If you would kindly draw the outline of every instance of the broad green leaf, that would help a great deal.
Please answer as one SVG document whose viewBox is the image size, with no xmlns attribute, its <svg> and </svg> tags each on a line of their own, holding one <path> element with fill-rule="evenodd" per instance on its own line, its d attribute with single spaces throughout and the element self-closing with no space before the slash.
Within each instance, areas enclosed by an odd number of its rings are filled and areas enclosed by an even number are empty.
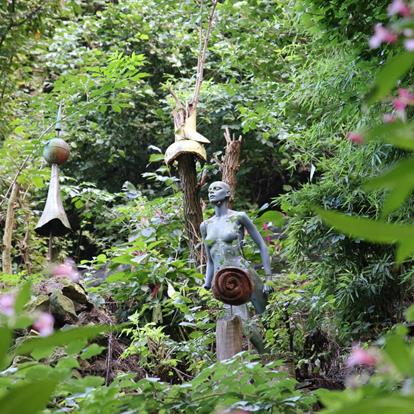
<svg viewBox="0 0 414 414">
<path fill-rule="evenodd" d="M 42 176 L 38 176 L 34 175 L 36 176 L 32 176 L 32 181 L 36 188 L 42 188 L 44 185 L 44 181 Z"/>
<path fill-rule="evenodd" d="M 387 337 L 386 345 L 384 349 L 385 352 L 395 367 L 400 373 L 405 375 L 409 375 L 413 373 L 412 362 L 409 351 L 406 344 L 401 336 L 395 334 L 388 338 Z"/>
<path fill-rule="evenodd" d="M 151 154 L 149 158 L 149 161 L 150 163 L 155 162 L 159 162 L 164 160 L 164 154 Z"/>
<path fill-rule="evenodd" d="M 374 398 L 367 398 L 360 401 L 346 403 L 341 407 L 327 412 L 334 414 L 412 414 L 414 403 L 414 397 L 395 394 L 387 396 L 377 396 Z"/>
<path fill-rule="evenodd" d="M 378 74 L 373 88 L 367 98 L 367 102 L 371 104 L 380 100 L 389 94 L 389 93 L 396 84 L 396 82 L 402 78 L 410 69 L 414 63 L 414 53 L 410 52 L 404 52 L 390 58 Z"/>
<path fill-rule="evenodd" d="M 351 236 L 378 243 L 391 244 L 398 243 L 396 260 L 399 264 L 408 257 L 414 254 L 414 225 L 395 224 L 382 221 L 375 221 L 367 218 L 357 217 L 352 217 L 341 213 L 315 208 L 315 210 L 322 218 L 325 222 L 333 227 L 337 230 Z"/>
<path fill-rule="evenodd" d="M 25 380 L 29 380 L 29 381 L 33 382 L 47 378 L 51 379 L 50 375 L 52 374 L 54 370 L 51 366 L 41 364 L 37 364 L 24 370 L 24 376 Z"/>
<path fill-rule="evenodd" d="M 105 325 L 100 326 L 88 326 L 78 327 L 57 332 L 47 337 L 37 337 L 28 339 L 18 346 L 15 352 L 18 355 L 30 353 L 35 350 L 44 349 L 56 346 L 64 346 L 71 342 L 79 340 L 92 338 L 102 333 L 110 331 L 113 327 Z"/>
<path fill-rule="evenodd" d="M 387 215 L 401 206 L 408 197 L 414 188 L 414 157 L 411 157 L 396 164 L 393 168 L 382 175 L 369 180 L 364 186 L 365 189 L 370 190 L 376 190 L 382 188 L 391 190 L 384 200 L 383 215 Z"/>
<path fill-rule="evenodd" d="M 53 345 L 49 347 L 41 347 L 34 349 L 31 353 L 31 355 L 35 360 L 39 361 L 42 359 L 46 358 L 50 355 L 51 355 L 54 349 Z"/>
<path fill-rule="evenodd" d="M 261 225 L 265 223 L 269 223 L 271 222 L 273 226 L 279 226 L 277 227 L 283 226 L 283 225 L 285 221 L 283 214 L 278 211 L 277 211 L 271 210 L 273 211 L 268 211 L 263 214 L 254 220 L 255 225 Z"/>
<path fill-rule="evenodd" d="M 73 357 L 66 357 L 59 360 L 56 366 L 59 368 L 70 368 L 68 369 L 78 368 L 80 367 L 79 363 L 77 359 Z"/>
<path fill-rule="evenodd" d="M 30 282 L 26 282 L 20 288 L 16 297 L 15 305 L 14 307 L 17 314 L 21 313 L 24 307 L 29 301 L 31 297 L 31 284 Z"/>
<path fill-rule="evenodd" d="M 6 364 L 8 351 L 11 344 L 12 336 L 12 332 L 9 328 L 5 327 L 0 327 L 0 370 L 2 370 Z"/>
<path fill-rule="evenodd" d="M 386 124 L 381 124 L 377 126 L 367 130 L 363 132 L 364 139 L 368 142 L 372 142 L 377 141 L 384 142 L 395 146 L 402 149 L 409 150 L 414 150 L 414 122 L 406 123 L 399 121 L 395 121 L 397 122 Z"/>
<path fill-rule="evenodd" d="M 0 404 L 1 414 L 34 414 L 45 408 L 51 396 L 57 385 L 57 382 L 53 380 L 48 379 L 46 380 L 37 380 L 36 382 L 27 384 L 14 388 L 0 399 Z"/>
<path fill-rule="evenodd" d="M 82 338 L 75 341 L 70 342 L 65 348 L 66 353 L 69 355 L 73 355 L 78 354 L 85 348 L 87 344 L 87 340 Z"/>
<path fill-rule="evenodd" d="M 414 305 L 411 305 L 406 311 L 406 320 L 409 322 L 413 322 L 414 320 Z"/>
<path fill-rule="evenodd" d="M 92 344 L 85 349 L 84 349 L 81 355 L 80 356 L 81 359 L 86 360 L 93 357 L 101 354 L 106 348 L 97 344 Z"/>
</svg>

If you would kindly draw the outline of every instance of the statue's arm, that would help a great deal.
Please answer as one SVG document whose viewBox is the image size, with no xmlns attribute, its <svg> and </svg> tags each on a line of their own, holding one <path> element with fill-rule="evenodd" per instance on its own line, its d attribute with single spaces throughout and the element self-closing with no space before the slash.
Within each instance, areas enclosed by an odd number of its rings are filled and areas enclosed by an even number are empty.
<svg viewBox="0 0 414 414">
<path fill-rule="evenodd" d="M 202 222 L 200 226 L 200 230 L 206 253 L 207 261 L 205 280 L 204 288 L 209 289 L 211 288 L 212 281 L 214 274 L 214 265 L 211 256 L 209 247 L 205 240 L 206 238 L 207 233 L 206 222 Z"/>
<path fill-rule="evenodd" d="M 258 247 L 260 251 L 262 262 L 263 267 L 266 275 L 270 276 L 271 274 L 270 258 L 266 244 L 261 235 L 253 223 L 248 216 L 243 212 L 240 217 L 241 223 L 246 229 Z M 266 280 L 270 280 L 270 277 L 267 277 Z"/>
</svg>

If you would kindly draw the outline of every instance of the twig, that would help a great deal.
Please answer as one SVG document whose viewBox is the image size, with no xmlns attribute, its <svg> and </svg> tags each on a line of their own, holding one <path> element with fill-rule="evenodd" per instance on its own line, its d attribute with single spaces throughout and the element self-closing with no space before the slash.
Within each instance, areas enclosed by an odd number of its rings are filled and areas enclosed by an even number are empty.
<svg viewBox="0 0 414 414">
<path fill-rule="evenodd" d="M 201 189 L 205 184 L 207 180 L 208 174 L 207 170 L 205 168 L 202 173 L 202 175 L 198 183 L 197 184 L 197 191 L 201 190 Z"/>
<path fill-rule="evenodd" d="M 173 97 L 175 100 L 176 104 L 176 108 L 183 108 L 184 106 L 184 105 L 173 90 L 170 84 L 169 86 L 168 84 L 167 88 L 169 92 Z"/>
<path fill-rule="evenodd" d="M 209 39 L 212 31 L 214 15 L 217 4 L 217 0 L 213 0 L 208 20 L 208 24 L 206 32 L 203 41 L 200 36 L 200 46 L 202 43 L 202 47 L 199 52 L 197 68 L 197 73 L 195 89 L 193 97 L 189 104 L 190 112 L 195 110 L 199 100 L 200 92 L 204 76 L 204 68 L 206 59 L 206 55 L 208 44 Z"/>
<path fill-rule="evenodd" d="M 106 368 L 105 381 L 105 385 L 109 385 L 110 375 L 112 367 L 112 359 L 113 339 L 113 334 L 114 333 L 110 332 L 108 338 L 108 347 L 106 361 Z"/>
</svg>

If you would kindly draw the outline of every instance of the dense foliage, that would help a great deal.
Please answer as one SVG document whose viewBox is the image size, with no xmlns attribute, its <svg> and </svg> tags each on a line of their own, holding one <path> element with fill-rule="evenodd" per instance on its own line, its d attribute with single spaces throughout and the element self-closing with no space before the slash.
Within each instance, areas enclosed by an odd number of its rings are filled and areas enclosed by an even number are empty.
<svg viewBox="0 0 414 414">
<path fill-rule="evenodd" d="M 207 164 L 197 166 L 199 177 L 206 173 L 209 181 L 220 177 L 218 161 L 224 150 L 223 129 L 244 135 L 235 209 L 247 209 L 268 244 L 274 275 L 268 306 L 259 326 L 266 341 L 266 355 L 262 359 L 247 351 L 224 363 L 215 363 L 214 328 L 223 306 L 202 287 L 202 269 L 190 267 L 180 189 L 175 173 L 163 164 L 163 152 L 174 139 L 171 89 L 181 98 L 188 98 L 195 82 L 199 24 L 205 24 L 210 2 L 157 0 L 36 1 L 1 1 L 0 7 L 0 236 L 13 209 L 12 271 L 0 273 L 0 340 L 0 412 L 138 413 L 310 412 L 325 406 L 325 413 L 367 412 L 412 412 L 412 343 L 407 337 L 414 316 L 409 310 L 407 329 L 403 313 L 413 299 L 411 221 L 413 180 L 408 172 L 414 163 L 405 151 L 413 149 L 411 115 L 414 98 L 409 90 L 414 59 L 392 36 L 411 36 L 412 25 L 407 8 L 405 19 L 387 15 L 388 1 L 254 0 L 218 2 L 198 112 L 198 130 L 210 140 Z M 61 171 L 62 197 L 74 232 L 55 241 L 57 263 L 72 257 L 81 273 L 80 282 L 88 293 L 62 281 L 46 265 L 47 241 L 33 232 L 45 203 L 50 169 L 41 159 L 44 144 L 55 135 L 55 117 L 59 104 L 63 107 L 62 136 L 71 146 L 71 158 Z M 354 341 L 377 343 L 363 364 L 379 367 L 376 373 L 362 370 L 352 373 L 347 358 Z M 68 305 L 68 297 L 76 303 L 61 320 L 55 320 L 56 333 L 43 331 L 44 311 Z M 372 48 L 374 24 L 392 25 L 380 48 Z M 254 245 L 247 242 L 244 256 L 257 264 L 261 259 Z M 312 391 L 316 388 L 338 388 L 349 387 L 345 392 Z M 398 243 L 397 257 L 389 244 Z M 321 208 L 345 213 L 324 212 Z"/>
</svg>

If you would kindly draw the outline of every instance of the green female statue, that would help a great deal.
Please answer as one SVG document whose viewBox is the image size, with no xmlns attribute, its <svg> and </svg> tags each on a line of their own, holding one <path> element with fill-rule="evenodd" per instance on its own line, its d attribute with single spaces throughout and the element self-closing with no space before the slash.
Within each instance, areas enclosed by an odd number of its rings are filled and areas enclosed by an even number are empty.
<svg viewBox="0 0 414 414">
<path fill-rule="evenodd" d="M 205 247 L 207 259 L 206 277 L 204 287 L 209 290 L 213 286 L 213 292 L 217 298 L 228 304 L 237 304 L 230 308 L 231 313 L 239 315 L 243 320 L 248 319 L 247 307 L 245 303 L 250 300 L 258 314 L 264 313 L 266 305 L 266 297 L 271 288 L 262 282 L 251 264 L 243 257 L 242 248 L 245 230 L 250 234 L 260 251 L 263 266 L 266 276 L 266 281 L 270 280 L 271 271 L 269 254 L 265 242 L 253 223 L 245 213 L 229 209 L 230 188 L 228 184 L 221 181 L 211 183 L 208 192 L 209 201 L 214 205 L 215 215 L 202 223 L 200 228 Z M 263 351 L 263 345 L 256 332 L 250 337 L 253 343 L 259 351 Z"/>
</svg>

